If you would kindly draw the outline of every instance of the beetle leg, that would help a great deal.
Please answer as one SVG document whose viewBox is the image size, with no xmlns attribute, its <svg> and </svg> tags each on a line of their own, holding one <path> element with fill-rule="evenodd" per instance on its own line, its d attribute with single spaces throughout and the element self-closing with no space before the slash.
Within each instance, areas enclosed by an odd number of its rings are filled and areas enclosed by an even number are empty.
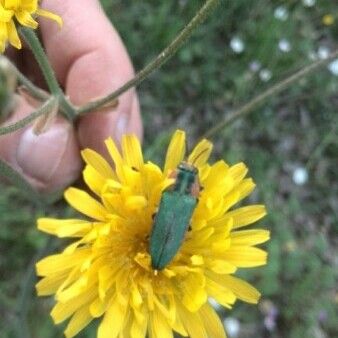
<svg viewBox="0 0 338 338">
<path fill-rule="evenodd" d="M 185 239 L 183 240 L 187 240 L 190 239 L 192 235 L 191 234 L 192 228 L 190 223 L 188 227 L 188 228 L 185 234 Z"/>
</svg>

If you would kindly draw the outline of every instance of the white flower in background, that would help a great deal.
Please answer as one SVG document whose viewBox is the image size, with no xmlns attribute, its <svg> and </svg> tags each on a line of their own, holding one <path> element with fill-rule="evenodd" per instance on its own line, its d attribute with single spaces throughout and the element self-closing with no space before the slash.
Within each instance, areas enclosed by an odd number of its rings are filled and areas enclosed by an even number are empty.
<svg viewBox="0 0 338 338">
<path fill-rule="evenodd" d="M 276 8 L 274 12 L 274 17 L 279 20 L 284 21 L 286 21 L 288 19 L 289 13 L 286 7 L 282 6 L 280 6 Z"/>
<path fill-rule="evenodd" d="M 338 58 L 336 59 L 328 65 L 328 68 L 331 73 L 336 76 L 338 76 Z"/>
<path fill-rule="evenodd" d="M 328 47 L 324 46 L 320 46 L 318 49 L 318 52 L 317 52 L 319 59 L 324 59 L 328 58 L 328 57 L 330 53 L 330 49 Z"/>
<path fill-rule="evenodd" d="M 249 67 L 252 72 L 256 72 L 260 70 L 262 66 L 260 62 L 256 60 L 252 61 L 249 65 Z"/>
<path fill-rule="evenodd" d="M 245 47 L 243 40 L 238 37 L 233 37 L 230 42 L 230 46 L 233 51 L 238 54 L 242 53 L 244 51 Z"/>
<path fill-rule="evenodd" d="M 259 73 L 259 75 L 260 79 L 264 82 L 268 82 L 272 77 L 272 72 L 270 70 L 266 69 L 262 69 Z"/>
<path fill-rule="evenodd" d="M 278 46 L 281 51 L 285 53 L 287 53 L 291 51 L 291 45 L 289 41 L 286 39 L 284 38 L 279 41 Z"/>
<path fill-rule="evenodd" d="M 302 1 L 304 6 L 307 7 L 311 7 L 315 5 L 316 1 L 317 0 L 304 0 Z"/>
<path fill-rule="evenodd" d="M 229 337 L 234 338 L 238 337 L 238 336 L 240 329 L 240 323 L 237 319 L 232 317 L 229 317 L 225 319 L 223 323 L 224 323 L 225 328 Z"/>
<path fill-rule="evenodd" d="M 308 54 L 309 59 L 312 61 L 314 61 L 318 59 L 318 56 L 316 52 L 314 51 L 310 51 Z"/>
<path fill-rule="evenodd" d="M 308 180 L 308 172 L 306 168 L 302 167 L 298 167 L 294 170 L 292 178 L 295 184 L 301 186 L 305 184 Z"/>
</svg>

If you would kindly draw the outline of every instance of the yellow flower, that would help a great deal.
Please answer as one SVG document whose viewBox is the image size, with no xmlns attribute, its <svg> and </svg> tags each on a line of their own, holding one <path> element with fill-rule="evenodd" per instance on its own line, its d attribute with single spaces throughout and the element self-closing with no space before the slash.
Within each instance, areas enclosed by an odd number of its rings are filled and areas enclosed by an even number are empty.
<svg viewBox="0 0 338 338">
<path fill-rule="evenodd" d="M 56 304 L 51 313 L 56 324 L 71 318 L 65 332 L 66 337 L 73 337 L 95 318 L 103 317 L 98 330 L 98 338 L 114 338 L 121 337 L 144 338 L 148 332 L 149 338 L 173 338 L 173 332 L 193 338 L 224 338 L 225 334 L 221 321 L 208 302 L 208 296 L 230 309 L 237 299 L 256 304 L 261 294 L 247 282 L 231 275 L 239 268 L 249 268 L 265 265 L 267 257 L 266 252 L 253 246 L 269 240 L 269 232 L 265 230 L 241 230 L 246 226 L 262 218 L 266 213 L 264 205 L 253 205 L 232 209 L 232 207 L 251 193 L 255 186 L 251 178 L 245 178 L 248 170 L 243 163 L 230 166 L 221 160 L 211 165 L 207 162 L 213 146 L 208 140 L 202 140 L 195 148 L 187 159 L 188 163 L 193 164 L 198 168 L 199 179 L 202 189 L 183 243 L 173 260 L 162 271 L 154 271 L 151 266 L 151 258 L 149 252 L 149 239 L 155 214 L 159 205 L 162 192 L 173 184 L 172 174 L 185 156 L 185 132 L 178 130 L 173 136 L 168 149 L 163 170 L 152 162 L 144 162 L 140 144 L 135 136 L 123 136 L 121 154 L 112 140 L 108 138 L 106 145 L 115 166 L 115 170 L 97 153 L 87 148 L 81 153 L 86 164 L 83 174 L 84 179 L 96 198 L 79 189 L 69 188 L 65 193 L 65 198 L 71 206 L 91 220 L 71 219 L 64 220 L 44 218 L 38 220 L 38 229 L 61 238 L 67 237 L 78 238 L 61 253 L 50 256 L 37 263 L 37 274 L 43 278 L 37 285 L 37 293 L 42 296 L 55 294 Z"/>
<path fill-rule="evenodd" d="M 35 22 L 34 15 L 43 16 L 51 19 L 56 21 L 60 25 L 62 25 L 62 21 L 60 17 L 48 11 L 44 10 L 39 7 L 38 0 L 0 0 L 0 53 L 4 52 L 8 40 L 10 44 L 19 49 L 22 47 L 20 39 L 17 32 L 16 24 L 18 23 L 23 26 L 35 29 L 39 26 L 36 20 Z"/>
<path fill-rule="evenodd" d="M 335 19 L 333 15 L 329 14 L 325 15 L 324 15 L 322 19 L 323 24 L 327 26 L 333 25 L 335 21 Z"/>
</svg>

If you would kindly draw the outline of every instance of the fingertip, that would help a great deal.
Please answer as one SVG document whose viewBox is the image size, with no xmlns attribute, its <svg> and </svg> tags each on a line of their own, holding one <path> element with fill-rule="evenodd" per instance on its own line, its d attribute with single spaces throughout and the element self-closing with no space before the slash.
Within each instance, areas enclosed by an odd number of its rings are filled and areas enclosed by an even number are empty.
<svg viewBox="0 0 338 338">
<path fill-rule="evenodd" d="M 49 192 L 62 189 L 71 184 L 79 175 L 82 167 L 82 163 L 79 154 L 79 147 L 72 126 L 60 116 L 47 131 L 40 135 L 36 135 L 31 127 L 27 129 L 21 135 L 17 150 L 16 159 L 19 167 L 27 179 L 41 191 Z"/>
<path fill-rule="evenodd" d="M 35 135 L 31 126 L 19 130 L 11 134 L 5 135 L 0 138 L 0 157 L 3 159 L 22 175 L 32 186 L 41 191 L 49 192 L 61 189 L 68 185 L 77 178 L 80 172 L 82 164 L 80 159 L 78 143 L 75 136 L 74 130 L 66 120 L 60 117 L 56 119 L 48 130 L 39 136 Z M 17 109 L 4 125 L 9 125 L 25 117 L 34 110 L 23 98 L 20 98 Z"/>
</svg>

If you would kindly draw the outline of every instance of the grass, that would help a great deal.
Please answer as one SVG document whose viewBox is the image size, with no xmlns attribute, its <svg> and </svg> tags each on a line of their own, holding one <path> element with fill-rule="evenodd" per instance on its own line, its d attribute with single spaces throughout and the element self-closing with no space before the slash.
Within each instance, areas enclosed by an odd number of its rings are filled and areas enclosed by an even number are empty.
<svg viewBox="0 0 338 338">
<path fill-rule="evenodd" d="M 270 212 L 261 225 L 272 230 L 272 239 L 267 246 L 269 253 L 269 263 L 266 267 L 246 272 L 245 276 L 256 284 L 264 296 L 259 306 L 238 303 L 232 311 L 221 311 L 221 316 L 236 318 L 240 323 L 239 338 L 268 337 L 278 338 L 331 337 L 337 336 L 336 321 L 337 294 L 334 288 L 337 275 L 334 271 L 338 217 L 338 173 L 336 169 L 338 152 L 337 123 L 338 79 L 325 68 L 321 71 L 303 80 L 277 97 L 272 98 L 246 118 L 238 121 L 229 128 L 213 136 L 216 149 L 215 158 L 222 157 L 230 163 L 245 161 L 258 187 L 251 201 L 263 201 Z M 313 7 L 305 7 L 302 1 L 235 0 L 222 2 L 216 13 L 197 31 L 189 42 L 175 57 L 143 83 L 139 89 L 145 128 L 145 148 L 147 157 L 160 161 L 172 130 L 179 127 L 187 130 L 192 144 L 205 132 L 229 112 L 281 79 L 310 62 L 309 56 L 324 47 L 332 50 L 337 47 L 338 29 L 338 5 L 333 1 L 317 0 Z M 35 219 L 42 215 L 65 215 L 70 212 L 61 201 L 46 211 L 34 206 L 13 188 L 0 186 L 0 277 L 0 338 L 22 337 L 27 325 L 33 337 L 62 337 L 62 327 L 54 327 L 48 315 L 52 300 L 36 300 L 32 288 L 22 289 L 22 281 L 26 278 L 29 265 L 36 255 L 46 250 L 47 237 L 35 230 Z M 202 1 L 161 2 L 153 0 L 141 1 L 103 1 L 106 11 L 123 37 L 136 68 L 140 69 L 164 48 L 197 10 Z M 271 79 L 265 82 L 260 79 L 260 72 L 249 70 L 254 60 L 272 73 Z M 296 168 L 305 168 L 308 174 L 308 181 L 301 185 L 295 183 L 293 176 Z M 243 53 L 237 54 L 228 46 L 233 37 L 241 38 L 245 46 Z M 286 21 L 276 19 L 274 13 L 277 6 L 285 6 L 289 12 Z M 336 21 L 331 27 L 322 23 L 323 14 L 336 14 Z M 277 47 L 281 38 L 290 41 L 291 50 L 286 54 Z M 269 330 L 265 324 L 274 312 L 278 312 L 274 327 Z M 95 337 L 95 324 L 79 337 Z M 24 292 L 30 296 L 22 303 Z"/>
</svg>

